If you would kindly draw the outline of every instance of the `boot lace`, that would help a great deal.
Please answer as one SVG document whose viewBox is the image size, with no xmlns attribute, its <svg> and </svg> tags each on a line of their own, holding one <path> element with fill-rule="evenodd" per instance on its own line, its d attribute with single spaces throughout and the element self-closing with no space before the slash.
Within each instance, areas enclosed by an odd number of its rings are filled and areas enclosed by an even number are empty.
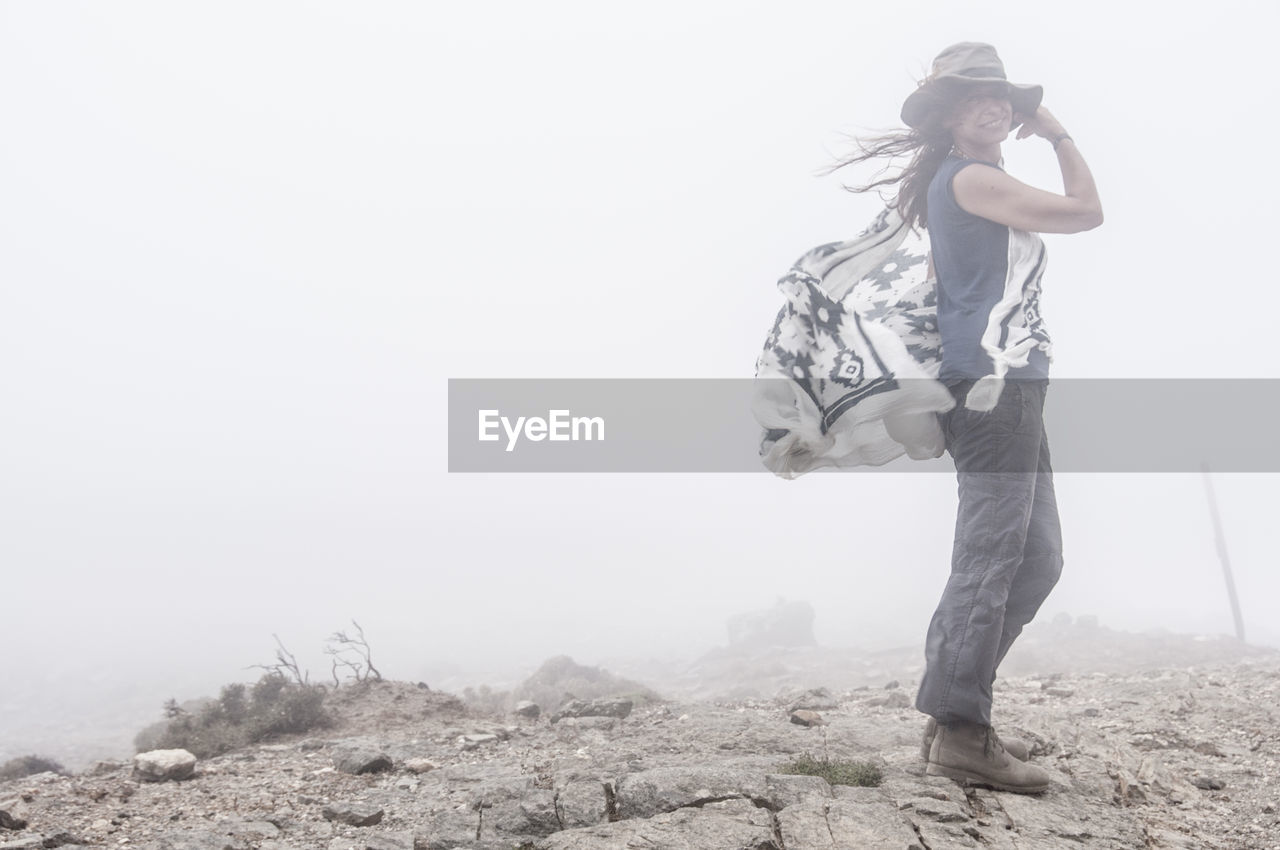
<svg viewBox="0 0 1280 850">
<path fill-rule="evenodd" d="M 989 758 L 997 757 L 1005 752 L 1005 746 L 992 726 L 986 726 L 984 732 L 984 757 Z"/>
</svg>

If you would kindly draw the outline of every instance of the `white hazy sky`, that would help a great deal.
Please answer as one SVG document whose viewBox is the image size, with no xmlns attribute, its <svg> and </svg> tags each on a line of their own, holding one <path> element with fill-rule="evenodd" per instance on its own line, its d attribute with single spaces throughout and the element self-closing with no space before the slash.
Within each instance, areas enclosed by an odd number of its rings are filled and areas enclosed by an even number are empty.
<svg viewBox="0 0 1280 850">
<path fill-rule="evenodd" d="M 965 39 L 995 43 L 1012 80 L 1037 84 L 1092 166 L 1108 218 L 1099 230 L 1051 236 L 1043 302 L 1060 377 L 1279 377 L 1274 339 L 1277 298 L 1265 248 L 1276 239 L 1274 18 L 1269 4 L 1163 5 L 1098 2 L 697 3 L 11 2 L 0 4 L 0 539 L 7 688 L 88 670 L 102 677 L 175 677 L 206 668 L 214 684 L 270 659 L 275 631 L 317 671 L 323 638 L 355 616 L 370 634 L 386 674 L 411 679 L 438 665 L 532 664 L 561 651 L 592 665 L 617 654 L 702 650 L 725 642 L 725 617 L 785 597 L 813 602 L 820 642 L 869 646 L 920 641 L 948 569 L 955 482 L 947 476 L 821 475 L 790 482 L 761 475 L 493 476 L 446 473 L 446 379 L 465 377 L 748 377 L 781 299 L 773 283 L 807 247 L 856 234 L 880 202 L 839 188 L 871 172 L 815 177 L 843 147 L 841 135 L 896 127 L 901 102 L 941 47 Z M 1199 475 L 1059 475 L 1067 568 L 1044 612 L 1095 613 L 1115 627 L 1232 630 Z M 1257 637 L 1280 643 L 1274 522 L 1278 477 L 1230 474 L 1216 482 L 1248 625 Z M 1050 145 L 1034 139 L 1005 144 L 1006 169 L 1029 183 L 1062 190 Z"/>
</svg>

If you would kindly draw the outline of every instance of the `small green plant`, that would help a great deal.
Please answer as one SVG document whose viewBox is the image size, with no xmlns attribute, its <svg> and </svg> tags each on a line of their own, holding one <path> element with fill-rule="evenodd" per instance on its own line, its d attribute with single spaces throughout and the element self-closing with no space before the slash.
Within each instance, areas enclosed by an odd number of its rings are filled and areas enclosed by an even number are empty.
<svg viewBox="0 0 1280 850">
<path fill-rule="evenodd" d="M 165 703 L 164 712 L 167 719 L 158 729 L 149 726 L 134 739 L 140 752 L 147 749 L 185 749 L 200 758 L 209 758 L 281 734 L 305 732 L 328 724 L 329 718 L 324 709 L 325 689 L 321 686 L 297 683 L 282 672 L 269 672 L 250 687 L 237 683 L 223 686 L 219 699 L 210 701 L 194 713 L 180 709 L 172 699 Z"/>
<path fill-rule="evenodd" d="M 32 754 L 8 760 L 0 766 L 0 780 L 15 779 L 46 772 L 51 772 L 66 776 L 66 770 L 60 763 L 52 759 Z"/>
<path fill-rule="evenodd" d="M 849 761 L 831 761 L 825 757 L 820 760 L 805 751 L 793 761 L 778 768 L 777 773 L 819 776 L 832 785 L 844 785 L 874 787 L 879 785 L 883 778 L 881 770 L 875 765 L 869 762 Z"/>
</svg>

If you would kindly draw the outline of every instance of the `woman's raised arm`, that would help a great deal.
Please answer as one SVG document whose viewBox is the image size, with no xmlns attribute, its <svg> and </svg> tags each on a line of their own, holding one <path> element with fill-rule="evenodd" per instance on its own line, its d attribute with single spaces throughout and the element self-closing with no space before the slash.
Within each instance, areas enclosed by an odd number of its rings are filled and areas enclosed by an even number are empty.
<svg viewBox="0 0 1280 850">
<path fill-rule="evenodd" d="M 1058 233 L 1074 233 L 1095 228 L 1103 222 L 1102 208 L 1091 172 L 1072 139 L 1068 137 L 1057 144 L 1057 154 L 1064 184 L 1064 195 L 1059 195 L 1032 187 L 996 168 L 964 168 L 954 175 L 952 186 L 957 204 L 967 212 L 1023 231 Z M 1050 140 L 1066 134 L 1061 124 L 1041 105 L 1033 117 L 1024 122 L 1016 138 L 1024 138 L 1033 134 Z"/>
</svg>

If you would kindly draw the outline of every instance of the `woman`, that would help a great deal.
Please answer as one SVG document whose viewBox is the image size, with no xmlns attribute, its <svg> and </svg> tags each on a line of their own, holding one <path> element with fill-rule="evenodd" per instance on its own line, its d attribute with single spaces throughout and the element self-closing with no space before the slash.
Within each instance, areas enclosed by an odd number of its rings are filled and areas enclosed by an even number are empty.
<svg viewBox="0 0 1280 850">
<path fill-rule="evenodd" d="M 1046 255 L 1038 232 L 1074 233 L 1100 226 L 1103 214 L 1093 178 L 1072 137 L 1041 103 L 1042 87 L 1010 84 L 993 46 L 967 41 L 947 48 L 935 59 L 931 73 L 906 100 L 901 114 L 910 131 L 883 137 L 837 167 L 883 155 L 914 154 L 903 173 L 852 191 L 898 183 L 895 207 L 909 223 L 929 229 L 931 277 L 936 274 L 942 361 L 939 377 L 950 389 L 957 405 L 939 420 L 957 469 L 959 501 L 950 577 L 926 635 L 926 670 L 915 702 L 929 716 L 922 753 L 927 753 L 927 773 L 1029 794 L 1046 790 L 1048 772 L 1013 755 L 991 728 L 992 685 L 999 662 L 1054 586 L 1062 569 L 1062 544 L 1042 414 L 1052 347 L 1037 304 Z M 1061 195 L 1032 188 L 1002 171 L 1001 145 L 1020 123 L 1017 140 L 1035 136 L 1048 140 L 1056 154 L 1065 186 Z"/>
</svg>

